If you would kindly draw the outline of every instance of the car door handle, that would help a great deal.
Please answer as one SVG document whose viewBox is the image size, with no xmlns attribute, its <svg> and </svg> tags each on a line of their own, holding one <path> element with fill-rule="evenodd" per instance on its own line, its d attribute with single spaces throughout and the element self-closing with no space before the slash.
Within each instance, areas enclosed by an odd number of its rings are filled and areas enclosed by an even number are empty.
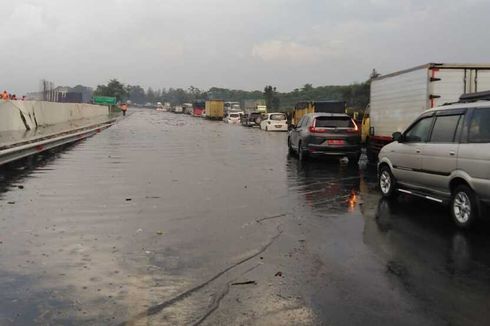
<svg viewBox="0 0 490 326">
<path fill-rule="evenodd" d="M 455 152 L 452 151 L 450 152 L 449 153 L 450 156 L 455 156 Z"/>
<path fill-rule="evenodd" d="M 421 152 L 420 148 L 419 150 L 418 148 L 416 151 L 417 154 L 420 154 Z"/>
</svg>

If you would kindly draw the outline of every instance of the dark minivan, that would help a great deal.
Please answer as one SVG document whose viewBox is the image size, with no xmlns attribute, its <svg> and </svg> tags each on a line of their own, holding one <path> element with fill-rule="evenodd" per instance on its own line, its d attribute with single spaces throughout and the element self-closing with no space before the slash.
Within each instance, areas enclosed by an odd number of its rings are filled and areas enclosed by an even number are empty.
<svg viewBox="0 0 490 326">
<path fill-rule="evenodd" d="M 297 154 L 300 161 L 308 157 L 315 157 L 322 156 L 339 158 L 344 157 L 348 157 L 350 164 L 358 164 L 361 154 L 361 136 L 359 128 L 353 120 L 346 114 L 324 113 L 311 113 L 303 116 L 297 126 L 293 126 L 289 133 L 288 142 L 289 152 Z"/>
</svg>

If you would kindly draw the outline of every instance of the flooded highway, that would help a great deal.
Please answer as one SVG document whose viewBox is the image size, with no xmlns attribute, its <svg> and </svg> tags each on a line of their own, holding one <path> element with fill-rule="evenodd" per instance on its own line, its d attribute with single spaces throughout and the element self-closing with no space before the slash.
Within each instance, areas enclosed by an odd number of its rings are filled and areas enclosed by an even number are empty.
<svg viewBox="0 0 490 326">
<path fill-rule="evenodd" d="M 376 172 L 361 162 L 359 169 L 339 162 L 312 161 L 301 164 L 287 153 L 287 133 L 273 133 L 185 116 L 146 110 L 134 111 L 110 128 L 89 139 L 54 154 L 2 168 L 0 174 L 0 325 L 328 325 L 486 325 L 490 316 L 490 225 L 481 222 L 475 230 L 464 232 L 453 226 L 444 207 L 417 199 L 401 197 L 395 202 L 382 200 L 376 188 Z"/>
</svg>

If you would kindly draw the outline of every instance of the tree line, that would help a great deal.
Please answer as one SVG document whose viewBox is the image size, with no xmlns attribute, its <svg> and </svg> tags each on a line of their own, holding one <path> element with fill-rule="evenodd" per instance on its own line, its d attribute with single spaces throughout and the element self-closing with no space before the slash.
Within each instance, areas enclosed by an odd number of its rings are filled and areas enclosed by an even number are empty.
<svg viewBox="0 0 490 326">
<path fill-rule="evenodd" d="M 307 84 L 290 92 L 278 92 L 276 87 L 268 85 L 261 91 L 257 90 L 253 91 L 237 90 L 213 87 L 206 91 L 204 91 L 192 86 L 186 89 L 181 88 L 157 89 L 149 88 L 146 90 L 138 85 L 126 85 L 115 79 L 110 80 L 107 85 L 98 85 L 94 93 L 95 96 L 109 96 L 116 97 L 118 101 L 130 101 L 133 103 L 140 104 L 162 102 L 168 102 L 172 105 L 176 105 L 184 103 L 191 103 L 196 100 L 217 99 L 243 103 L 247 100 L 264 100 L 269 109 L 276 111 L 286 111 L 292 109 L 297 102 L 305 101 L 336 100 L 345 101 L 348 107 L 358 110 L 362 110 L 369 104 L 370 88 L 370 79 L 365 82 L 347 85 L 331 86 L 321 86 L 315 87 L 311 84 Z M 370 77 L 374 77 L 375 71 Z"/>
</svg>

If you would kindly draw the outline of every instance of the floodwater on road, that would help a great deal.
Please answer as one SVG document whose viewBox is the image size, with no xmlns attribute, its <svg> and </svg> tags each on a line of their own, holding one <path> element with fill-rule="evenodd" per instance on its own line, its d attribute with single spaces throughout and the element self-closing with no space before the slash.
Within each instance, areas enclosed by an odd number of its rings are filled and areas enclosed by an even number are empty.
<svg viewBox="0 0 490 326">
<path fill-rule="evenodd" d="M 358 169 L 339 162 L 313 161 L 302 164 L 287 154 L 287 133 L 273 133 L 185 116 L 146 110 L 136 110 L 112 127 L 87 140 L 36 161 L 0 169 L 0 325 L 54 324 L 75 325 L 375 325 L 485 325 L 490 316 L 490 227 L 483 222 L 475 230 L 463 232 L 452 226 L 445 208 L 424 201 L 403 197 L 394 202 L 381 199 L 376 188 L 376 172 L 362 164 Z"/>
</svg>

